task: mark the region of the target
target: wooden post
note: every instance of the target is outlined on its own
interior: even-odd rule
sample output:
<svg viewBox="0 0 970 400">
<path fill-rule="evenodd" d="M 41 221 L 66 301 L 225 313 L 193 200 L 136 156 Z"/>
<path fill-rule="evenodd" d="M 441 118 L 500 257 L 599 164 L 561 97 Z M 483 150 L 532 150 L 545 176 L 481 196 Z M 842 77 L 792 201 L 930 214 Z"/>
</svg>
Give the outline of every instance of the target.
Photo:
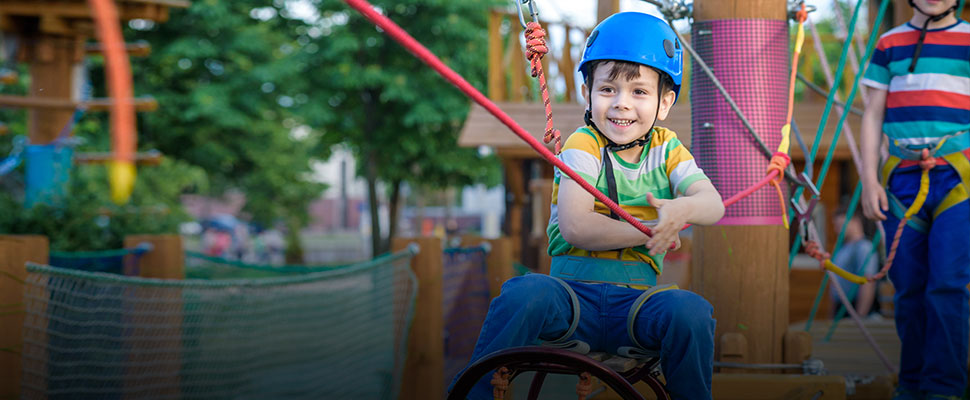
<svg viewBox="0 0 970 400">
<path fill-rule="evenodd" d="M 493 299 L 499 295 L 503 284 L 514 276 L 512 245 L 512 239 L 508 237 L 502 237 L 494 239 L 485 239 L 476 235 L 465 235 L 462 238 L 462 246 L 475 246 L 484 242 L 489 244 L 490 249 L 486 259 L 486 276 L 488 281 L 490 296 Z"/>
<path fill-rule="evenodd" d="M 788 312 L 788 234 L 778 218 L 778 225 L 724 225 L 694 228 L 694 241 L 692 281 L 691 287 L 714 305 L 714 317 L 717 321 L 716 338 L 717 354 L 727 354 L 721 348 L 725 335 L 742 335 L 746 340 L 748 354 L 739 356 L 751 363 L 779 363 L 782 359 L 782 337 L 787 332 Z M 785 21 L 787 17 L 786 2 L 781 0 L 699 0 L 694 2 L 694 23 L 712 20 L 737 20 L 748 19 Z M 767 93 L 777 90 L 787 92 L 785 87 L 768 87 L 754 76 L 744 81 L 747 91 L 757 90 Z M 693 110 L 694 119 L 703 113 L 713 114 L 707 107 L 714 107 L 713 103 L 706 105 L 695 102 Z M 724 43 L 718 42 L 725 52 L 751 45 L 743 42 Z M 716 125 L 713 130 L 693 133 L 695 149 L 702 135 L 716 135 Z M 761 115 L 748 113 L 747 117 L 757 126 Z M 720 175 L 732 173 L 729 166 L 714 166 L 727 169 Z M 764 137 L 779 134 L 759 132 Z M 732 93 L 732 87 L 727 86 L 728 93 Z"/>
<path fill-rule="evenodd" d="M 434 237 L 422 237 L 420 238 L 395 238 L 392 243 L 392 251 L 404 250 L 410 243 L 415 243 L 420 247 L 420 251 L 412 260 L 411 267 L 418 280 L 418 291 L 411 331 L 408 337 L 407 353 L 399 400 L 412 400 L 436 398 L 444 398 L 445 385 L 444 378 L 444 342 L 443 333 L 444 329 L 443 302 L 443 264 L 442 260 L 443 248 L 441 239 Z"/>
<path fill-rule="evenodd" d="M 503 16 L 497 10 L 492 10 L 489 15 L 488 32 L 489 44 L 488 63 L 488 95 L 491 100 L 498 101 L 502 101 L 506 99 L 506 93 L 505 70 L 502 65 L 503 51 L 503 38 L 500 32 Z"/>
<path fill-rule="evenodd" d="M 126 259 L 125 268 L 125 275 L 135 275 L 149 278 L 172 279 L 185 279 L 184 256 L 181 238 L 177 235 L 129 235 L 124 238 L 124 248 L 132 248 L 141 243 L 148 242 L 154 249 L 142 255 L 134 270 L 129 270 L 129 264 Z"/>
<path fill-rule="evenodd" d="M 132 301 L 129 306 L 133 328 L 128 339 L 133 341 L 131 348 L 137 350 L 151 347 L 166 348 L 173 350 L 163 355 L 147 355 L 136 351 L 127 355 L 129 364 L 125 381 L 126 398 L 142 398 L 149 394 L 145 388 L 153 388 L 151 394 L 179 397 L 180 393 L 180 381 L 182 322 L 182 294 L 180 289 L 167 287 L 143 286 L 133 286 L 127 293 L 126 300 Z M 184 256 L 181 238 L 177 235 L 129 235 L 124 238 L 124 248 L 132 248 L 147 241 L 154 248 L 141 256 L 138 263 L 129 263 L 131 255 L 126 256 L 124 273 L 129 276 L 134 275 L 149 278 L 185 280 Z M 150 371 L 138 365 L 154 364 Z M 143 322 L 151 322 L 144 327 Z M 160 370 L 168 373 L 158 374 Z M 166 337 L 164 341 L 157 340 Z"/>
<path fill-rule="evenodd" d="M 614 14 L 619 11 L 619 0 L 598 0 L 597 13 L 597 23 Z"/>
<path fill-rule="evenodd" d="M 21 353 L 23 342 L 23 329 L 25 317 L 24 290 L 24 281 L 27 277 L 26 262 L 48 264 L 49 246 L 48 240 L 45 236 L 33 235 L 0 235 L 0 398 L 20 398 L 22 367 Z"/>
<path fill-rule="evenodd" d="M 783 362 L 789 364 L 799 364 L 811 357 L 812 349 L 812 338 L 810 333 L 803 331 L 788 331 L 784 337 L 784 355 Z"/>
<path fill-rule="evenodd" d="M 532 231 L 530 232 L 529 239 L 537 248 L 537 259 L 536 272 L 545 274 L 549 274 L 551 266 L 551 256 L 548 255 L 548 238 L 546 234 L 546 228 L 550 218 L 553 181 L 552 179 L 535 178 L 530 180 L 529 187 L 531 196 L 532 212 Z"/>
<path fill-rule="evenodd" d="M 75 89 L 74 68 L 84 57 L 84 36 L 66 36 L 50 34 L 41 34 L 24 43 L 27 47 L 28 60 L 30 64 L 31 83 L 29 93 L 32 97 L 56 100 L 73 100 Z M 70 120 L 73 114 L 73 109 L 55 109 L 40 108 L 29 111 L 29 139 L 31 144 L 45 144 L 55 140 L 60 131 Z"/>
</svg>

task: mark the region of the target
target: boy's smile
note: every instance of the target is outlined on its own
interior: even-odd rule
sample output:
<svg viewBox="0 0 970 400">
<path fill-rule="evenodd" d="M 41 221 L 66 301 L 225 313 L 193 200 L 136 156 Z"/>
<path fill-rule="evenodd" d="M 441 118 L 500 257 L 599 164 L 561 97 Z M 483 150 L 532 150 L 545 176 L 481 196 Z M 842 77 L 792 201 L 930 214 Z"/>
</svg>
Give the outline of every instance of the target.
<svg viewBox="0 0 970 400">
<path fill-rule="evenodd" d="M 657 120 L 665 119 L 675 98 L 675 94 L 670 90 L 662 96 L 658 95 L 659 74 L 654 70 L 645 66 L 639 66 L 639 76 L 631 78 L 621 73 L 611 79 L 614 63 L 610 62 L 601 65 L 594 71 L 590 96 L 587 100 L 587 105 L 590 109 L 592 120 L 601 133 L 618 145 L 627 144 L 645 136 Z M 638 146 L 627 150 L 639 155 L 642 148 Z M 589 92 L 584 89 L 584 94 Z"/>
</svg>

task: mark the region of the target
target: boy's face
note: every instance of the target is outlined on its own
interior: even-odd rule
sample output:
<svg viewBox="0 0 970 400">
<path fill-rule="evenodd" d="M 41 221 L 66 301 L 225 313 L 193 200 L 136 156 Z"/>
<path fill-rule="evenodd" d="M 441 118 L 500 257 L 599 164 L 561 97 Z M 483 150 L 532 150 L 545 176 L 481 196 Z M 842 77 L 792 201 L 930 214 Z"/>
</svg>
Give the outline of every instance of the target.
<svg viewBox="0 0 970 400">
<path fill-rule="evenodd" d="M 943 12 L 956 5 L 957 0 L 914 0 L 914 3 L 924 12 L 930 15 L 937 15 Z"/>
<path fill-rule="evenodd" d="M 662 95 L 658 96 L 659 73 L 646 66 L 639 66 L 639 77 L 630 79 L 624 74 L 617 74 L 616 79 L 609 79 L 614 63 L 610 62 L 598 66 L 593 73 L 591 92 L 584 87 L 583 92 L 588 108 L 591 112 L 592 120 L 602 133 L 616 144 L 626 144 L 643 137 L 657 120 L 665 119 L 676 97 L 673 91 L 668 90 Z"/>
</svg>

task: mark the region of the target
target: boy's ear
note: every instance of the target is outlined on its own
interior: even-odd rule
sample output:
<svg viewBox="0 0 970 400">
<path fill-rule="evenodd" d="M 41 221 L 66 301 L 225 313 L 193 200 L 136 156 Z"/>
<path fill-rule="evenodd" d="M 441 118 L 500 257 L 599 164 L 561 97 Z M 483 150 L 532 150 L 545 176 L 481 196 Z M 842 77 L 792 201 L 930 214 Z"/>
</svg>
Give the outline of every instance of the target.
<svg viewBox="0 0 970 400">
<path fill-rule="evenodd" d="M 664 94 L 661 98 L 657 118 L 659 120 L 665 120 L 669 113 L 676 99 L 676 93 L 672 90 L 666 90 Z"/>
<path fill-rule="evenodd" d="M 581 87 L 581 91 L 584 101 L 586 108 L 586 110 L 590 110 L 590 104 L 589 93 L 587 89 L 587 87 L 585 83 L 583 83 Z"/>
</svg>

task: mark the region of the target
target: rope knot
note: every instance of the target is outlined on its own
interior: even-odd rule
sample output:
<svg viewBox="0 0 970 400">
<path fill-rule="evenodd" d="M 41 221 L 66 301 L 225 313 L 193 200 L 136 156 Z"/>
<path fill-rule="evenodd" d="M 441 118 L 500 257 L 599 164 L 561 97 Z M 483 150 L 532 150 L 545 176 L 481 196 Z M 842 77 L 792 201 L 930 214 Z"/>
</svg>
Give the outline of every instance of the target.
<svg viewBox="0 0 970 400">
<path fill-rule="evenodd" d="M 786 153 L 780 152 L 775 152 L 772 157 L 766 171 L 769 175 L 773 171 L 777 172 L 776 176 L 768 182 L 775 187 L 781 203 L 781 209 L 783 222 L 786 229 L 789 229 L 787 213 L 787 209 L 783 192 L 780 186 L 780 183 L 784 177 L 784 171 L 790 162 L 790 158 Z"/>
<path fill-rule="evenodd" d="M 820 244 L 814 241 L 810 240 L 805 242 L 804 247 L 805 252 L 810 256 L 816 259 L 821 263 L 825 260 L 830 258 L 830 254 L 823 249 Z"/>
<path fill-rule="evenodd" d="M 528 23 L 525 31 L 527 56 L 532 66 L 531 75 L 536 78 L 541 72 L 541 60 L 544 55 L 548 53 L 548 48 L 545 41 L 546 33 L 539 23 L 534 21 Z"/>
<path fill-rule="evenodd" d="M 559 154 L 561 151 L 561 134 L 560 130 L 556 129 L 547 129 L 545 133 L 543 138 L 545 143 L 548 143 L 555 140 L 554 149 L 555 147 L 555 154 Z"/>
</svg>

